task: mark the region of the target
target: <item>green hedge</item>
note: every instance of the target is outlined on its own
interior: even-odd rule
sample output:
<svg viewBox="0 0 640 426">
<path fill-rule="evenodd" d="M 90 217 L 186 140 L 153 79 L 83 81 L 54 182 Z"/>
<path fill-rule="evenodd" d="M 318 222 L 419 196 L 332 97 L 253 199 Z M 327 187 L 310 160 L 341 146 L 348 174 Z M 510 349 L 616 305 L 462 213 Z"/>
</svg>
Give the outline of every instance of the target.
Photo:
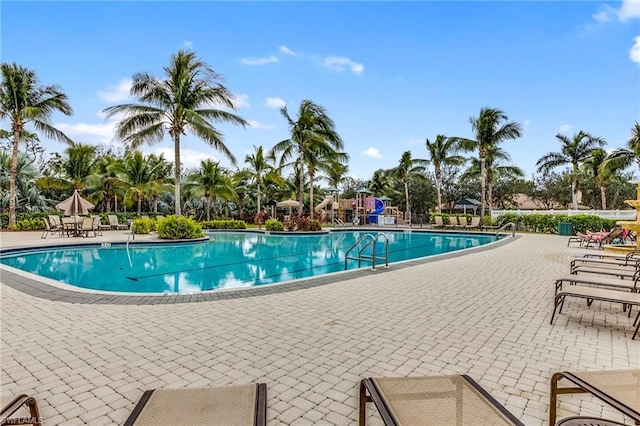
<svg viewBox="0 0 640 426">
<path fill-rule="evenodd" d="M 505 223 L 512 222 L 516 224 L 519 230 L 538 233 L 557 233 L 559 223 L 572 223 L 574 233 L 579 232 L 584 233 L 588 230 L 594 232 L 604 228 L 608 230 L 616 226 L 616 220 L 609 219 L 605 219 L 592 215 L 574 215 L 558 214 L 554 215 L 546 214 L 533 214 L 519 215 L 515 213 L 510 213 L 496 217 L 496 223 Z"/>
<path fill-rule="evenodd" d="M 246 229 L 247 227 L 246 222 L 241 220 L 225 219 L 219 219 L 215 220 L 207 221 L 200 222 L 201 227 L 205 229 Z"/>
<path fill-rule="evenodd" d="M 184 217 L 169 216 L 158 221 L 156 226 L 158 235 L 160 239 L 169 239 L 173 240 L 180 239 L 191 239 L 204 237 L 205 235 L 199 223 L 190 218 Z"/>
<path fill-rule="evenodd" d="M 139 218 L 141 219 L 134 219 L 132 223 L 132 232 L 135 234 L 148 234 L 156 229 L 156 221 L 153 219 L 145 219 Z"/>
<path fill-rule="evenodd" d="M 27 218 L 25 219 L 17 220 L 17 223 L 11 229 L 15 231 L 23 231 L 44 230 L 46 226 L 43 218 Z"/>
</svg>

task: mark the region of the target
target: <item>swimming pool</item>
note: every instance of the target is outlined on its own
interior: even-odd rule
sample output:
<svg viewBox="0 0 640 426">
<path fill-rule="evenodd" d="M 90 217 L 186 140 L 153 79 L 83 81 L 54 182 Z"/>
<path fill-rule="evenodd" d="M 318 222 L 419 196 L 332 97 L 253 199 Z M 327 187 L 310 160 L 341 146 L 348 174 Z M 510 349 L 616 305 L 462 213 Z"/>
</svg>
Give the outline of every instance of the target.
<svg viewBox="0 0 640 426">
<path fill-rule="evenodd" d="M 5 253 L 0 256 L 0 263 L 25 271 L 85 289 L 130 293 L 185 293 L 265 285 L 341 271 L 345 270 L 345 253 L 363 235 L 376 232 L 366 231 L 335 231 L 330 233 L 308 235 L 292 234 L 265 234 L 249 232 L 218 232 L 210 234 L 211 240 L 206 242 L 185 244 L 132 244 L 128 248 L 123 245 L 104 247 L 97 245 L 38 249 Z M 496 235 L 423 232 L 384 231 L 389 243 L 389 262 L 396 262 L 475 247 L 496 241 Z M 378 238 L 377 248 L 378 257 L 385 252 L 383 238 Z M 347 269 L 357 268 L 357 260 L 348 260 Z M 370 263 L 363 262 L 361 267 L 371 267 Z M 385 262 L 378 258 L 378 265 Z"/>
</svg>

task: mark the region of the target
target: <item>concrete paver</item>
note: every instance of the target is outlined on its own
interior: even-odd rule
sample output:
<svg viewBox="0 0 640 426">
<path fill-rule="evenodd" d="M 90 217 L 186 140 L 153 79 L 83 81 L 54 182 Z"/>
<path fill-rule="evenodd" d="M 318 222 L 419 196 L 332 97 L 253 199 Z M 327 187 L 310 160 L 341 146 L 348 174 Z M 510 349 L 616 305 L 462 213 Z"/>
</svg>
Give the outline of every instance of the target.
<svg viewBox="0 0 640 426">
<path fill-rule="evenodd" d="M 615 304 L 596 302 L 588 309 L 583 301 L 568 300 L 553 326 L 549 324 L 552 309 L 553 277 L 568 273 L 570 256 L 584 253 L 584 249 L 566 247 L 566 236 L 524 235 L 510 243 L 494 249 L 424 264 L 351 278 L 336 277 L 333 283 L 284 293 L 193 303 L 146 305 L 81 304 L 41 299 L 0 283 L 0 384 L 2 393 L 28 393 L 38 398 L 46 424 L 122 424 L 145 389 L 157 387 L 187 387 L 220 386 L 262 381 L 268 384 L 268 425 L 344 425 L 357 423 L 358 382 L 361 377 L 468 374 L 527 425 L 546 425 L 550 377 L 557 370 L 600 370 L 640 368 L 640 341 L 632 341 L 632 320 Z M 562 396 L 558 415 L 595 414 L 622 421 L 624 417 L 587 395 Z M 52 242 L 32 233 L 0 233 L 2 247 Z M 122 238 L 127 234 L 113 231 L 90 242 Z M 372 409 L 368 410 L 373 425 L 380 423 Z"/>
</svg>

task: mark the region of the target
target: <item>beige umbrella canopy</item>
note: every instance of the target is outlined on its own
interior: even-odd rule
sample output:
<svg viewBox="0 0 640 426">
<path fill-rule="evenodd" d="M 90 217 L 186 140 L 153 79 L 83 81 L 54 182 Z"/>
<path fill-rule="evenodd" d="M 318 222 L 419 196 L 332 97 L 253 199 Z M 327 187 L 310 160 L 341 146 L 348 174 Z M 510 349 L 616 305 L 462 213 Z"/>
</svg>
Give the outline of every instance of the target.
<svg viewBox="0 0 640 426">
<path fill-rule="evenodd" d="M 81 197 L 77 190 L 75 190 L 72 196 L 56 205 L 57 209 L 63 210 L 66 216 L 79 215 L 87 215 L 92 208 L 96 207 L 92 203 Z"/>
<path fill-rule="evenodd" d="M 300 202 L 296 200 L 286 200 L 284 201 L 279 202 L 275 205 L 278 207 L 285 208 L 289 208 L 289 213 L 291 217 L 292 214 L 292 208 L 300 208 Z"/>
</svg>

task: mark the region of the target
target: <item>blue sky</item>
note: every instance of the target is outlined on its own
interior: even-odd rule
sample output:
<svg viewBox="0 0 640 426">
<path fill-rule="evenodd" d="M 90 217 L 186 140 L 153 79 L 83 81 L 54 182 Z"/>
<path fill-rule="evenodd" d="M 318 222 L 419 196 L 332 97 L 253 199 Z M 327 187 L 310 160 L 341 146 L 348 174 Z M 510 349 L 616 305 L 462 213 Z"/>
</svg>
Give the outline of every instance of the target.
<svg viewBox="0 0 640 426">
<path fill-rule="evenodd" d="M 225 77 L 225 85 L 237 96 L 238 114 L 253 125 L 246 129 L 220 123 L 226 144 L 241 163 L 254 144 L 268 148 L 288 136 L 288 128 L 278 108 L 285 103 L 294 117 L 301 100 L 310 99 L 324 106 L 334 120 L 350 157 L 350 175 L 369 179 L 375 169 L 396 167 L 403 151 L 410 150 L 415 158 L 427 158 L 425 139 L 440 135 L 473 137 L 469 121 L 484 105 L 499 108 L 524 127 L 524 136 L 502 146 L 530 178 L 537 160 L 547 152 L 560 150 L 556 132 L 571 136 L 580 129 L 605 139 L 609 150 L 623 146 L 635 121 L 640 120 L 640 0 L 618 2 L 505 2 L 207 2 L 34 2 L 2 1 L 1 6 L 1 61 L 14 62 L 35 70 L 42 84 L 58 84 L 69 97 L 74 116 L 53 116 L 53 123 L 76 141 L 93 144 L 113 143 L 113 122 L 105 121 L 100 112 L 103 108 L 128 101 L 128 89 L 133 73 L 147 71 L 162 77 L 162 68 L 179 48 L 189 48 Z M 185 167 L 193 167 L 209 156 L 228 166 L 228 161 L 206 144 L 189 135 L 183 139 L 182 156 Z M 142 147 L 145 153 L 162 153 L 173 162 L 172 145 L 168 138 L 163 143 Z M 65 145 L 44 140 L 47 151 L 62 151 Z"/>
</svg>

